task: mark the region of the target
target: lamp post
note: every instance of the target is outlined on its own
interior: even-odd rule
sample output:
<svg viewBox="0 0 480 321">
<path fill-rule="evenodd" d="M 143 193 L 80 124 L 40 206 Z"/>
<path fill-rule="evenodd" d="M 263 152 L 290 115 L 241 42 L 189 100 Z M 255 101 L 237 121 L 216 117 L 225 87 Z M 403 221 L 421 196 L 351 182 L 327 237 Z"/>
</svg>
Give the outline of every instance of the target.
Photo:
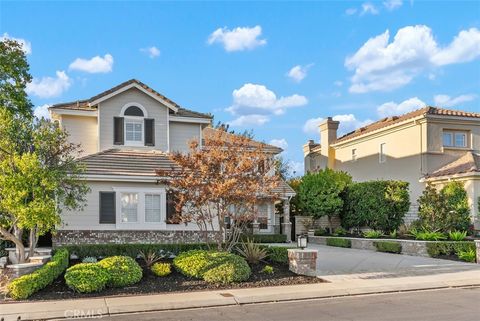
<svg viewBox="0 0 480 321">
<path fill-rule="evenodd" d="M 303 234 L 301 234 L 297 236 L 297 247 L 302 249 L 302 250 L 306 248 L 307 246 L 307 237 Z"/>
</svg>

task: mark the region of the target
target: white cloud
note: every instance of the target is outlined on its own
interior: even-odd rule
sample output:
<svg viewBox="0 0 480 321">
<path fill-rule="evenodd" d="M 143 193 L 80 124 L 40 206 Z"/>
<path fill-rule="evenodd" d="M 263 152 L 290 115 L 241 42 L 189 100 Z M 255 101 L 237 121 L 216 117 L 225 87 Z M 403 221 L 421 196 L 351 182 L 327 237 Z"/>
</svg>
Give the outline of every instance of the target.
<svg viewBox="0 0 480 321">
<path fill-rule="evenodd" d="M 34 110 L 34 116 L 40 119 L 42 118 L 49 119 L 50 119 L 50 115 L 48 109 L 50 106 L 49 104 L 45 104 L 41 106 L 37 106 Z"/>
<path fill-rule="evenodd" d="M 348 8 L 345 12 L 345 14 L 350 15 L 354 15 L 357 11 L 357 9 L 355 8 Z"/>
<path fill-rule="evenodd" d="M 242 127 L 255 126 L 260 126 L 268 122 L 269 121 L 269 117 L 264 115 L 252 114 L 248 115 L 243 115 L 238 117 L 232 121 L 228 122 L 229 125 L 234 126 Z"/>
<path fill-rule="evenodd" d="M 370 14 L 375 15 L 379 14 L 379 11 L 373 3 L 369 2 L 366 2 L 361 5 L 361 10 L 360 15 Z"/>
<path fill-rule="evenodd" d="M 114 61 L 113 56 L 109 54 L 105 54 L 103 58 L 100 56 L 96 56 L 89 59 L 78 58 L 73 61 L 69 66 L 69 70 L 76 70 L 85 72 L 90 73 L 107 73 L 112 71 Z"/>
<path fill-rule="evenodd" d="M 71 80 L 68 76 L 64 71 L 56 71 L 56 77 L 43 77 L 40 79 L 34 78 L 31 83 L 27 84 L 26 91 L 29 95 L 30 94 L 37 96 L 41 98 L 46 98 L 55 97 L 60 95 L 69 88 L 71 84 Z"/>
<path fill-rule="evenodd" d="M 157 47 L 153 46 L 152 47 L 142 48 L 139 50 L 142 52 L 148 54 L 149 57 L 152 58 L 152 59 L 157 57 L 160 56 L 160 51 Z"/>
<path fill-rule="evenodd" d="M 386 0 L 388 1 L 384 1 L 383 4 L 387 10 L 392 11 L 399 8 L 403 5 L 403 1 L 401 0 Z"/>
<path fill-rule="evenodd" d="M 340 115 L 336 115 L 331 118 L 336 121 L 340 121 L 338 132 L 338 136 L 343 134 L 364 126 L 372 122 L 373 121 L 369 119 L 363 120 L 359 120 L 352 114 L 344 114 Z M 308 119 L 305 123 L 303 127 L 303 131 L 308 134 L 319 134 L 319 128 L 320 123 L 325 119 L 320 117 L 318 118 Z"/>
<path fill-rule="evenodd" d="M 477 96 L 474 94 L 468 94 L 462 95 L 455 97 L 451 97 L 447 95 L 441 94 L 439 95 L 435 95 L 434 98 L 435 105 L 447 108 L 457 106 L 463 103 L 468 102 L 474 100 Z"/>
<path fill-rule="evenodd" d="M 281 139 L 273 139 L 269 141 L 269 144 L 283 149 L 284 150 L 286 150 L 288 148 L 288 144 L 286 140 L 283 138 Z"/>
<path fill-rule="evenodd" d="M 473 28 L 467 31 L 461 31 L 448 47 L 440 48 L 433 36 L 430 28 L 424 25 L 410 26 L 399 29 L 392 42 L 389 42 L 390 36 L 389 30 L 368 40 L 354 55 L 346 58 L 345 65 L 348 69 L 353 70 L 354 74 L 351 78 L 352 83 L 349 89 L 351 93 L 364 93 L 374 91 L 390 91 L 408 84 L 423 71 L 443 65 L 470 61 L 480 56 L 480 30 Z"/>
<path fill-rule="evenodd" d="M 338 87 L 339 87 L 343 86 L 343 82 L 338 80 L 334 82 L 334 85 Z"/>
<path fill-rule="evenodd" d="M 289 77 L 296 82 L 301 82 L 307 75 L 308 71 L 313 65 L 314 64 L 309 64 L 304 66 L 300 65 L 297 65 L 291 68 L 287 74 L 288 78 Z"/>
<path fill-rule="evenodd" d="M 387 117 L 392 116 L 404 114 L 414 110 L 422 108 L 426 106 L 424 102 L 417 97 L 413 97 L 400 103 L 398 103 L 391 101 L 380 105 L 377 109 L 378 114 L 383 117 Z"/>
<path fill-rule="evenodd" d="M 31 53 L 32 51 L 30 42 L 22 38 L 17 38 L 9 36 L 8 33 L 4 33 L 3 36 L 0 37 L 0 41 L 3 41 L 8 39 L 11 40 L 17 41 L 22 47 L 22 48 L 26 55 L 32 54 Z"/>
<path fill-rule="evenodd" d="M 227 52 L 240 51 L 247 50 L 251 50 L 259 46 L 265 45 L 268 42 L 264 39 L 260 39 L 262 32 L 262 27 L 258 25 L 252 28 L 248 27 L 238 27 L 232 30 L 225 27 L 223 28 L 219 28 L 212 33 L 207 40 L 208 44 L 221 43 Z"/>
</svg>

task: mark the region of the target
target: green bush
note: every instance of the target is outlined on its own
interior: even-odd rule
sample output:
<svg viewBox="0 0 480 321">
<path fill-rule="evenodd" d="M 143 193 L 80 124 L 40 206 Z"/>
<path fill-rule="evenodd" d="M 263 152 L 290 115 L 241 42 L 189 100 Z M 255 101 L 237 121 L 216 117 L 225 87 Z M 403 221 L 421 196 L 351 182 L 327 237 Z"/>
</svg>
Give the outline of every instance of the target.
<svg viewBox="0 0 480 321">
<path fill-rule="evenodd" d="M 68 287 L 77 292 L 83 293 L 87 293 L 96 292 L 103 290 L 106 286 L 110 279 L 109 273 L 97 263 L 80 263 L 68 268 L 65 274 L 65 280 Z"/>
<path fill-rule="evenodd" d="M 261 261 L 262 261 L 268 256 L 268 252 L 266 248 L 250 240 L 247 240 L 247 241 L 240 244 L 237 248 L 237 250 L 238 254 L 242 256 L 248 263 L 253 264 L 257 264 Z"/>
<path fill-rule="evenodd" d="M 112 256 L 104 259 L 97 263 L 100 266 L 106 270 L 110 276 L 110 279 L 108 283 L 109 286 L 118 287 L 123 287 L 131 285 L 136 283 L 140 281 L 142 277 L 142 269 L 136 261 L 130 257 L 124 256 Z"/>
<path fill-rule="evenodd" d="M 349 232 L 345 229 L 341 227 L 336 228 L 333 232 L 332 235 L 337 236 L 346 236 L 348 233 Z"/>
<path fill-rule="evenodd" d="M 424 230 L 418 231 L 415 229 L 411 229 L 410 233 L 416 240 L 433 241 L 438 241 L 446 239 L 446 235 L 442 233 L 437 231 L 430 231 Z"/>
<path fill-rule="evenodd" d="M 262 273 L 271 275 L 274 274 L 274 269 L 273 267 L 269 265 L 265 265 L 263 269 L 262 268 Z"/>
<path fill-rule="evenodd" d="M 363 233 L 363 236 L 366 238 L 379 238 L 384 234 L 381 231 L 371 230 Z"/>
<path fill-rule="evenodd" d="M 474 263 L 476 262 L 476 250 L 472 249 L 463 251 L 459 251 L 456 253 L 458 257 L 462 260 L 467 262 Z"/>
<path fill-rule="evenodd" d="M 453 241 L 462 241 L 466 239 L 467 235 L 467 231 L 462 231 L 464 232 L 458 231 L 452 231 L 448 233 L 448 238 Z"/>
<path fill-rule="evenodd" d="M 287 239 L 287 235 L 281 234 L 246 234 L 241 236 L 241 241 L 246 242 L 244 241 L 250 240 L 256 243 L 285 243 Z"/>
<path fill-rule="evenodd" d="M 317 228 L 319 229 L 315 229 L 314 234 L 314 236 L 323 236 L 328 234 L 329 233 L 325 230 L 327 229 L 321 228 Z"/>
<path fill-rule="evenodd" d="M 173 263 L 176 269 L 185 276 L 199 278 L 203 279 L 208 282 L 217 283 L 227 283 L 245 281 L 250 275 L 251 271 L 246 261 L 240 256 L 226 252 L 220 252 L 200 250 L 195 250 L 181 253 L 174 259 Z"/>
<path fill-rule="evenodd" d="M 133 258 L 137 258 L 141 252 L 147 253 L 152 252 L 160 253 L 163 252 L 169 252 L 176 255 L 182 252 L 198 249 L 208 249 L 208 244 L 204 243 L 189 243 L 185 244 L 98 244 L 72 245 L 64 246 L 70 253 L 75 255 L 82 259 L 90 256 L 100 258 L 98 257 L 123 256 L 128 256 Z"/>
<path fill-rule="evenodd" d="M 340 238 L 334 237 L 336 238 L 328 238 L 326 239 L 326 243 L 328 246 L 343 247 L 347 248 L 351 248 L 351 240 L 342 238 Z"/>
<path fill-rule="evenodd" d="M 288 264 L 288 249 L 287 247 L 277 246 L 265 246 L 266 249 L 268 254 L 267 256 L 267 260 L 273 263 Z"/>
<path fill-rule="evenodd" d="M 69 252 L 65 249 L 59 249 L 54 254 L 50 262 L 46 263 L 44 266 L 30 274 L 25 275 L 13 280 L 8 286 L 7 290 L 10 296 L 14 299 L 26 299 L 34 293 L 44 288 L 51 283 L 63 273 L 68 266 L 69 262 Z"/>
<path fill-rule="evenodd" d="M 171 265 L 172 264 L 168 263 L 157 262 L 152 265 L 151 270 L 155 275 L 162 277 L 171 274 Z"/>
<path fill-rule="evenodd" d="M 441 242 L 431 242 L 427 243 L 427 250 L 428 254 L 432 257 L 438 257 L 443 256 L 456 255 L 460 252 L 466 252 L 471 250 L 475 251 L 476 249 L 475 243 L 470 241 L 456 241 L 452 242 L 445 241 Z"/>
<path fill-rule="evenodd" d="M 448 182 L 439 192 L 435 187 L 428 185 L 427 186 L 418 200 L 419 208 L 418 217 L 419 215 L 419 225 L 430 230 L 437 230 L 446 233 L 452 230 L 467 231 L 471 223 L 470 218 L 470 212 L 468 204 L 468 197 L 462 183 L 457 181 Z"/>
<path fill-rule="evenodd" d="M 403 222 L 404 216 L 408 211 L 410 204 L 409 198 L 408 183 L 401 181 L 379 181 L 356 182 L 348 186 L 344 195 L 345 203 L 341 216 L 342 226 L 348 229 L 352 228 L 359 229 L 362 227 L 389 232 L 397 229 Z"/>
<path fill-rule="evenodd" d="M 377 251 L 381 252 L 394 253 L 398 254 L 401 253 L 402 249 L 402 247 L 400 243 L 391 241 L 380 241 L 378 242 L 374 242 L 374 246 L 376 247 Z"/>
</svg>

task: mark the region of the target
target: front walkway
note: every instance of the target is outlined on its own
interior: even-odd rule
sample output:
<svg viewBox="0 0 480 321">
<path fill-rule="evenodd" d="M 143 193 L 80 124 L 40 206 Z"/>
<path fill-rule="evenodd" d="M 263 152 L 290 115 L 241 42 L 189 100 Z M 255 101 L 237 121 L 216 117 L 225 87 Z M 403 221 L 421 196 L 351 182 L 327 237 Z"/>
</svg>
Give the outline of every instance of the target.
<svg viewBox="0 0 480 321">
<path fill-rule="evenodd" d="M 412 256 L 386 253 L 355 249 L 328 246 L 313 244 L 308 244 L 308 248 L 314 249 L 318 250 L 317 275 L 328 280 L 357 278 L 366 279 L 386 278 L 408 276 L 436 275 L 446 273 L 452 273 L 464 271 L 480 271 L 480 264 L 469 263 L 425 257 Z"/>
</svg>

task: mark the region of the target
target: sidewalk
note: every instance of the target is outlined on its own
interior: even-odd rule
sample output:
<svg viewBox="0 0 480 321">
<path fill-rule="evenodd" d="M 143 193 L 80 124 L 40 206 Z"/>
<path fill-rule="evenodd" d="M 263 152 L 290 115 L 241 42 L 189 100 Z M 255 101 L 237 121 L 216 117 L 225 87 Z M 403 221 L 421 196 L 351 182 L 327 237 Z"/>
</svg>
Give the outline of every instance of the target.
<svg viewBox="0 0 480 321">
<path fill-rule="evenodd" d="M 7 321 L 49 319 L 84 317 L 97 317 L 114 314 L 208 307 L 283 301 L 339 297 L 354 295 L 435 289 L 454 287 L 480 286 L 480 270 L 431 275 L 372 279 L 353 278 L 343 279 L 336 276 L 331 279 L 331 283 L 324 283 L 244 289 L 230 289 L 224 290 L 137 296 L 113 297 L 71 300 L 0 304 L 0 319 Z"/>
</svg>

